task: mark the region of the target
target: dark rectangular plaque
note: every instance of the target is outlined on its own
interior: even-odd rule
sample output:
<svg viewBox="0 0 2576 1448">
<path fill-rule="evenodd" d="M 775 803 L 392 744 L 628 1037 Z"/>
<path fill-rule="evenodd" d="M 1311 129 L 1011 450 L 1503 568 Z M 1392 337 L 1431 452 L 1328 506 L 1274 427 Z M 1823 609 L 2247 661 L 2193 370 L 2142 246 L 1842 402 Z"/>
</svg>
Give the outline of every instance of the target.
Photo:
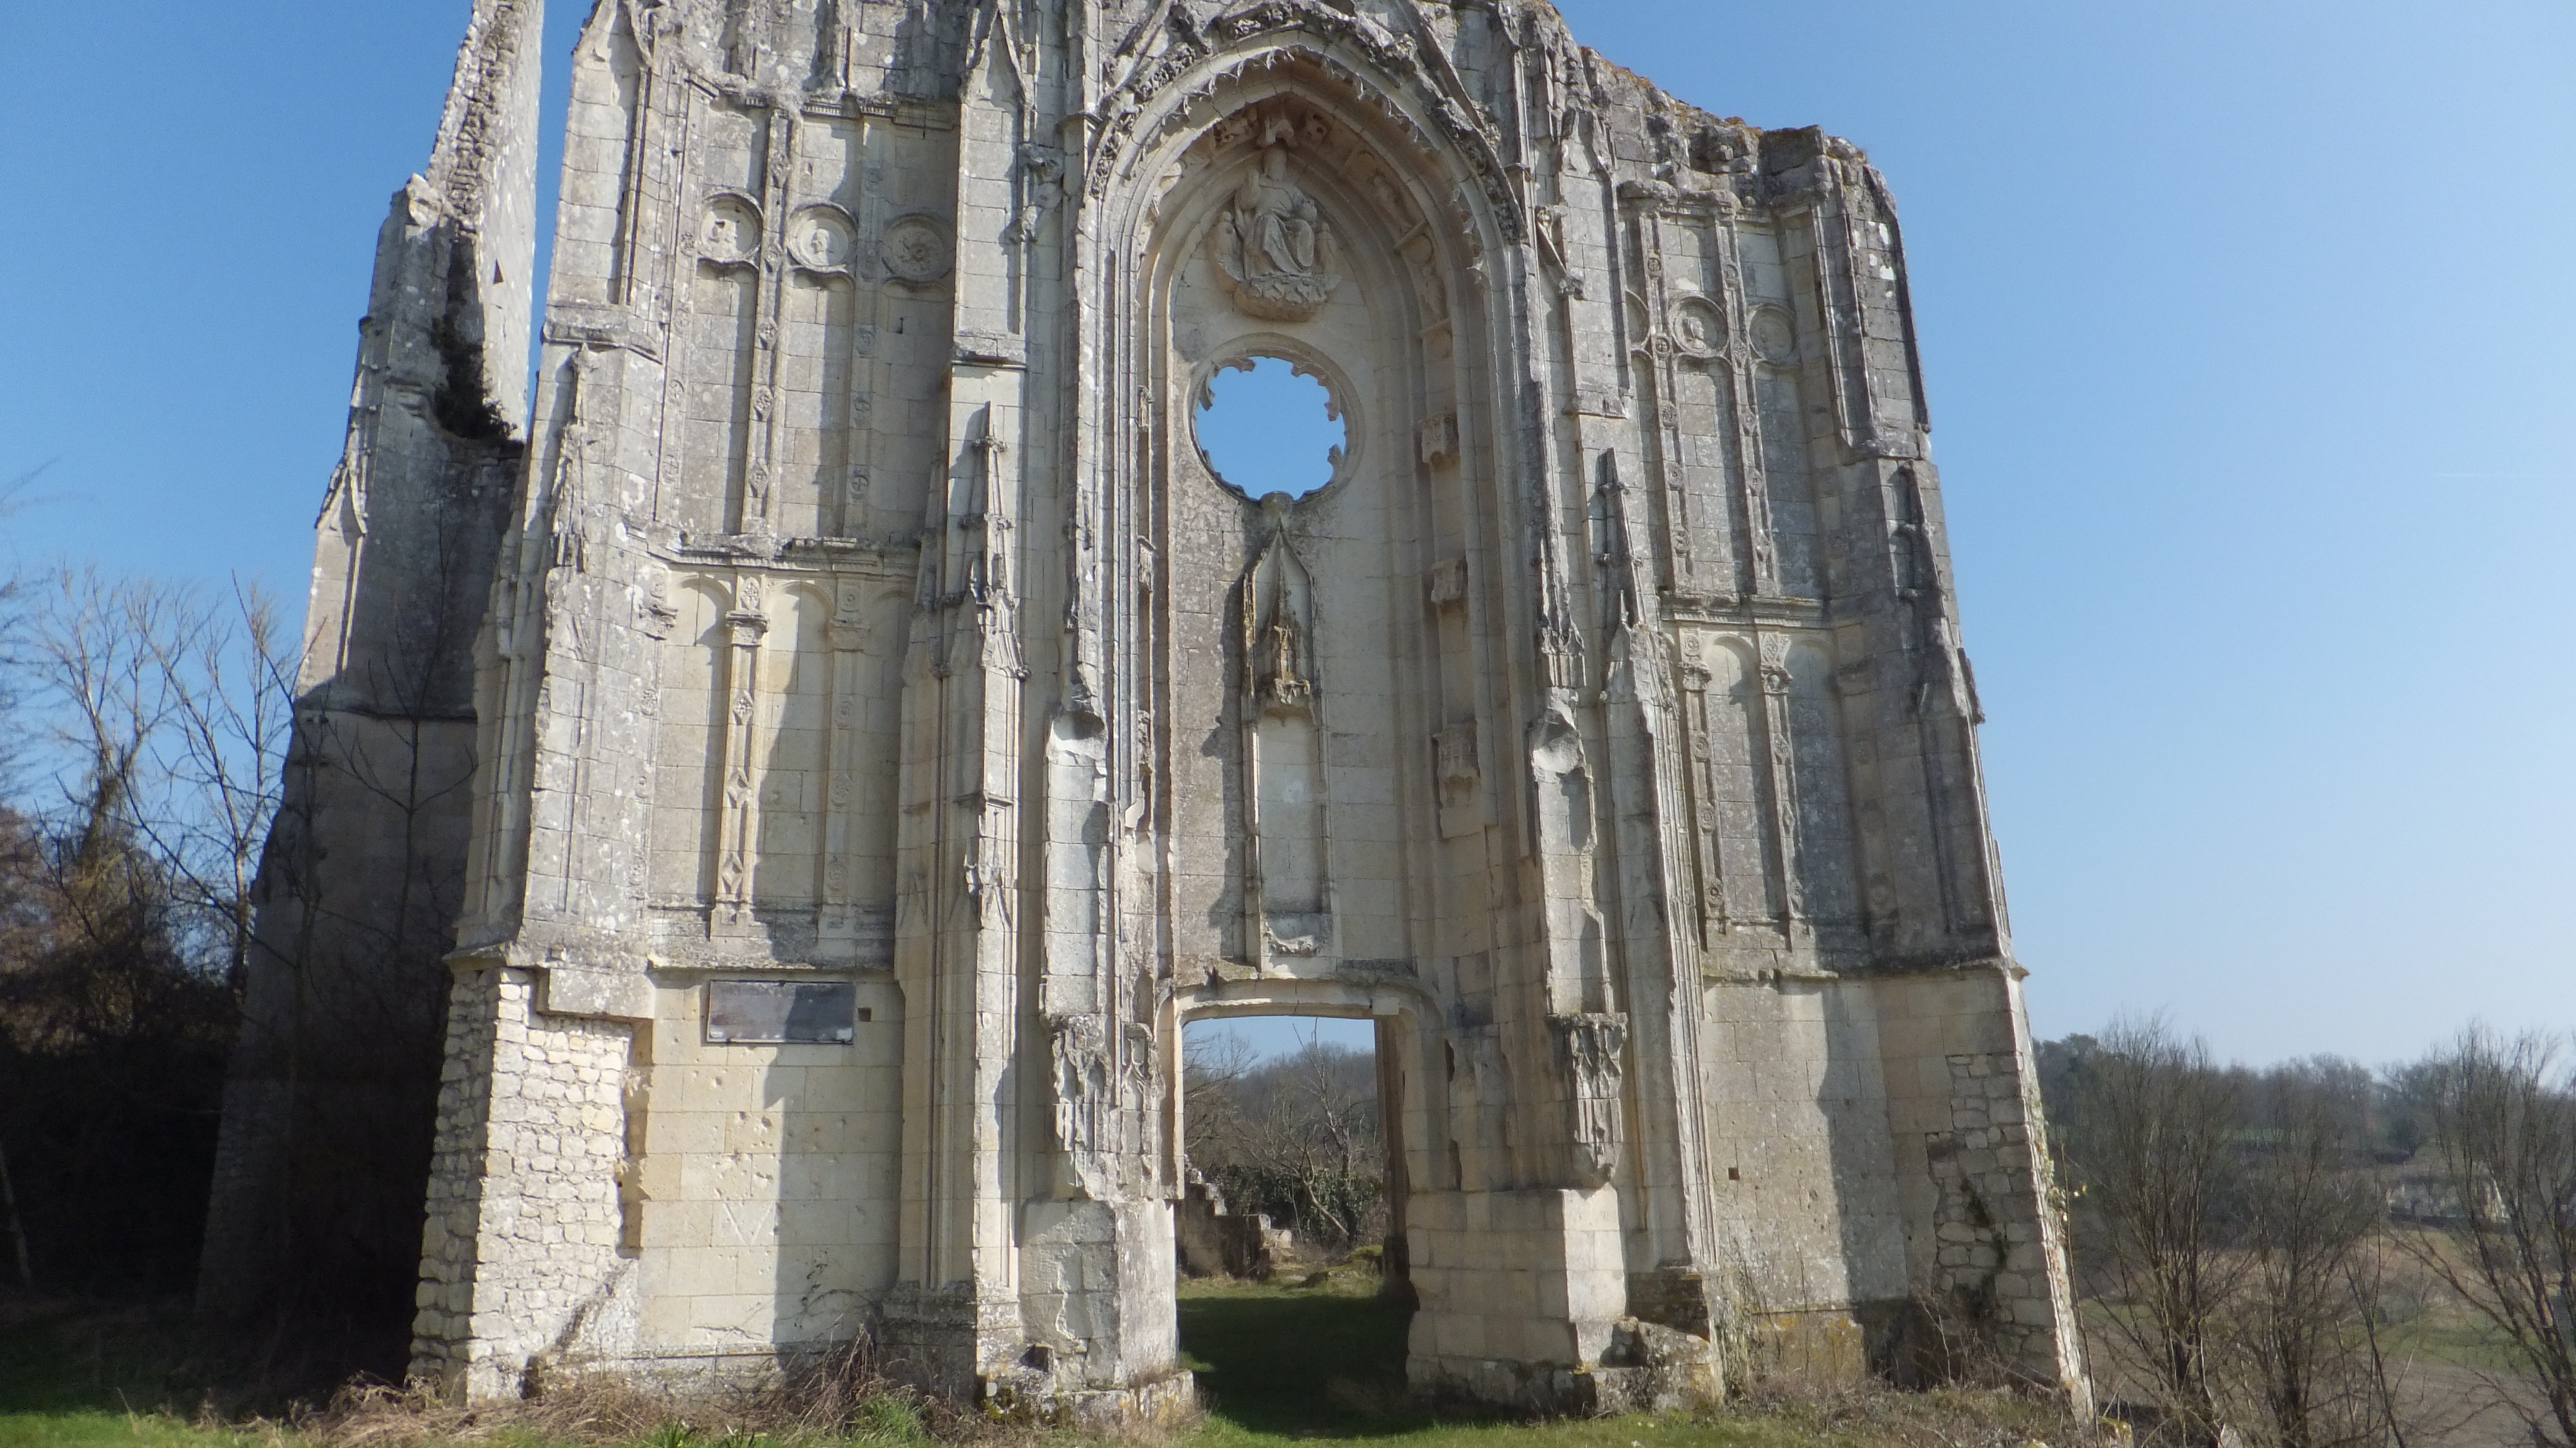
<svg viewBox="0 0 2576 1448">
<path fill-rule="evenodd" d="M 869 1015 L 858 1009 L 856 984 L 844 982 L 718 981 L 709 983 L 706 1034 L 709 1043 L 755 1045 L 804 1044 L 847 1045 L 855 1041 L 855 1026 Z"/>
</svg>

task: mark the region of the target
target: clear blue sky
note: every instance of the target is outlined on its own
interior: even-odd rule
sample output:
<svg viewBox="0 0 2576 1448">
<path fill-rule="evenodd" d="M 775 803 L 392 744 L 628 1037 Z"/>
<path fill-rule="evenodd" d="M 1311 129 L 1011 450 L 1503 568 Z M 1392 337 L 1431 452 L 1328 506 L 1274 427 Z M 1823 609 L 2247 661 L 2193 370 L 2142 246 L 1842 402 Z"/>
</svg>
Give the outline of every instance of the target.
<svg viewBox="0 0 2576 1448">
<path fill-rule="evenodd" d="M 2260 1060 L 2331 1049 L 2373 1060 L 2410 1053 L 2470 1018 L 2576 1027 L 2576 603 L 2576 462 L 2576 6 L 2555 0 L 1711 4 L 1565 0 L 1580 36 L 1695 103 L 1772 127 L 1822 123 L 1870 149 L 1903 205 L 1970 642 L 1991 717 L 1985 753 L 2038 1030 L 2094 1029 L 2120 1008 L 2165 1009 L 2229 1054 Z M 268 0 L 148 7 L 22 2 L 0 58 L 0 477 L 54 462 L 10 536 L 21 559 L 68 554 L 173 574 L 245 571 L 301 597 L 314 509 L 337 452 L 374 235 L 390 196 L 426 157 L 466 0 Z M 556 0 L 547 55 L 559 63 L 585 5 Z"/>
</svg>

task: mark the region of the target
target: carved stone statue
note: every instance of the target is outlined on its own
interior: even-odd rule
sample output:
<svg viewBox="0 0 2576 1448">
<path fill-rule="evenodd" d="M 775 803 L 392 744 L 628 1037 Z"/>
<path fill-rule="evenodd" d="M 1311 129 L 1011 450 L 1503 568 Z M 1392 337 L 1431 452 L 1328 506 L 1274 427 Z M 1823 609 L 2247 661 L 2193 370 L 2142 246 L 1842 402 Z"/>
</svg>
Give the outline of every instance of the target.
<svg viewBox="0 0 2576 1448">
<path fill-rule="evenodd" d="M 1275 616 L 1263 634 L 1259 666 L 1257 693 L 1265 703 L 1282 706 L 1302 706 L 1313 694 L 1312 684 L 1305 678 L 1301 662 L 1302 647 L 1297 626 L 1284 616 Z"/>
<path fill-rule="evenodd" d="M 1624 1014 L 1591 1013 L 1555 1017 L 1553 1021 L 1560 1065 L 1571 1088 L 1571 1126 L 1577 1162 L 1584 1180 L 1606 1184 L 1616 1172 L 1622 1139 L 1620 1104 L 1630 1026 Z"/>
<path fill-rule="evenodd" d="M 1315 317 L 1339 289 L 1338 243 L 1314 199 L 1290 177 L 1287 147 L 1275 143 L 1266 149 L 1259 167 L 1247 177 L 1213 230 L 1212 245 L 1217 268 L 1229 280 L 1237 307 L 1251 316 L 1275 321 L 1307 321 Z"/>
</svg>

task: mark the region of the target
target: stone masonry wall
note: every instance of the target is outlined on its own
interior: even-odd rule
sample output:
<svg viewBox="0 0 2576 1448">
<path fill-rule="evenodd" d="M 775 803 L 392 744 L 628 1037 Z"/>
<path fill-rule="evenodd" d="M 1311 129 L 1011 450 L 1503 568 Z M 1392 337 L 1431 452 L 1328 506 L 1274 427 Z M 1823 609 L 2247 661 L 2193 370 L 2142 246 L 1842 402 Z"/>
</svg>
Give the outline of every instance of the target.
<svg viewBox="0 0 2576 1448">
<path fill-rule="evenodd" d="M 859 1331 L 893 1279 L 902 1017 L 898 992 L 880 983 L 862 985 L 857 1040 L 847 1045 L 734 1045 L 705 1039 L 703 982 L 684 976 L 657 987 L 648 1061 L 639 1061 L 627 1125 L 638 1151 L 627 1181 L 641 1275 L 637 1321 L 622 1339 L 600 1335 L 578 1346 L 604 1356 L 699 1360 L 753 1358 L 846 1340 Z"/>
<path fill-rule="evenodd" d="M 2035 1379 L 2081 1395 L 2086 1391 L 2066 1264 L 2064 1216 L 2049 1155 L 2016 974 L 1996 967 L 1885 981 L 1877 986 L 1901 1184 L 1908 1194 L 1909 1259 L 1918 1294 L 1953 1327 L 1979 1332 L 2001 1360 Z"/>
<path fill-rule="evenodd" d="M 633 1032 L 619 1023 L 543 1018 L 535 1012 L 537 979 L 525 970 L 483 969 L 465 972 L 452 997 L 447 1074 L 442 1086 L 415 1342 L 415 1372 L 461 1385 L 476 1397 L 515 1396 L 533 1362 L 572 1340 L 630 1265 L 622 1247 L 619 1177 L 625 1150 L 623 1099 Z"/>
</svg>

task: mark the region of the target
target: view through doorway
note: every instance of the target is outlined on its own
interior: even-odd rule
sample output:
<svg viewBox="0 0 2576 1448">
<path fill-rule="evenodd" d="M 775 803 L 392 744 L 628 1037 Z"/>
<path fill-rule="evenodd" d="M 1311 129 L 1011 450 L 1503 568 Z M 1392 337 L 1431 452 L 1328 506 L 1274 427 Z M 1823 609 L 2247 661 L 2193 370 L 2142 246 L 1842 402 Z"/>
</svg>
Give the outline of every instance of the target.
<svg viewBox="0 0 2576 1448">
<path fill-rule="evenodd" d="M 1254 1431 L 1307 1434 L 1374 1417 L 1403 1399 L 1412 1296 L 1402 1276 L 1402 1248 L 1388 1249 L 1401 1219 L 1390 1200 L 1392 1136 L 1383 1118 L 1376 1021 L 1278 1016 L 1194 1022 L 1185 1032 L 1185 1143 L 1193 1180 L 1184 1212 L 1179 1320 L 1182 1352 L 1216 1413 Z"/>
</svg>

